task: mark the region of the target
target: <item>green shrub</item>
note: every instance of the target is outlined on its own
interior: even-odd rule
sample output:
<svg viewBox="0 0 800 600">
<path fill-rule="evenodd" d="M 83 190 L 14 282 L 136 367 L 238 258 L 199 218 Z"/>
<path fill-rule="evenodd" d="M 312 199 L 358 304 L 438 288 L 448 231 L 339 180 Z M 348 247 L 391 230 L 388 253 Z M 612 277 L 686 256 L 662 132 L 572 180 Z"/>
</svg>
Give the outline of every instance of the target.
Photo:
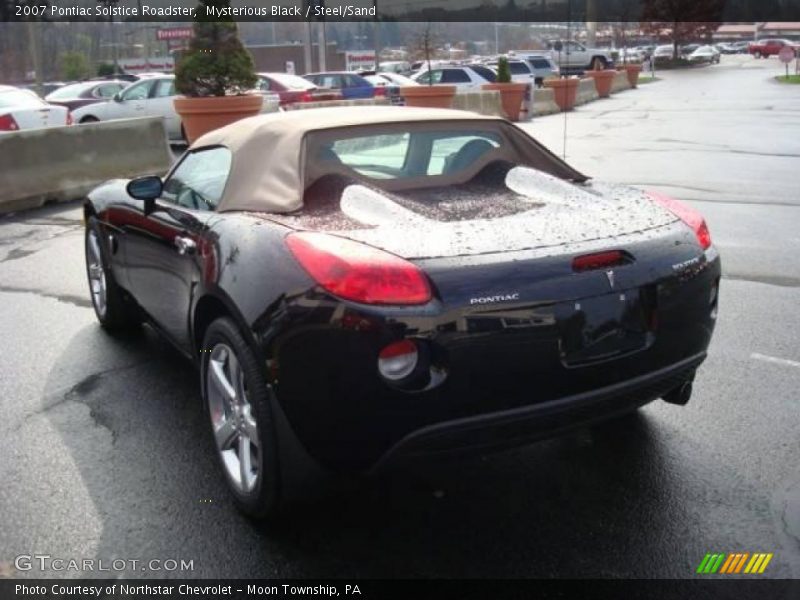
<svg viewBox="0 0 800 600">
<path fill-rule="evenodd" d="M 182 94 L 189 97 L 198 97 L 240 95 L 254 88 L 257 82 L 253 60 L 239 38 L 237 25 L 230 16 L 219 20 L 207 15 L 207 7 L 228 8 L 231 0 L 202 0 L 197 8 L 193 27 L 194 33 L 187 52 L 183 55 L 176 67 L 175 72 L 176 89 Z"/>
<path fill-rule="evenodd" d="M 97 68 L 97 76 L 102 77 L 110 77 L 117 74 L 114 65 L 111 63 L 100 63 Z"/>
<path fill-rule="evenodd" d="M 81 52 L 66 52 L 61 55 L 60 63 L 62 75 L 66 80 L 78 80 L 86 78 L 90 73 L 90 67 L 86 55 Z"/>
<path fill-rule="evenodd" d="M 497 83 L 510 83 L 512 79 L 509 63 L 507 57 L 500 57 L 498 60 L 497 75 L 496 79 Z"/>
</svg>

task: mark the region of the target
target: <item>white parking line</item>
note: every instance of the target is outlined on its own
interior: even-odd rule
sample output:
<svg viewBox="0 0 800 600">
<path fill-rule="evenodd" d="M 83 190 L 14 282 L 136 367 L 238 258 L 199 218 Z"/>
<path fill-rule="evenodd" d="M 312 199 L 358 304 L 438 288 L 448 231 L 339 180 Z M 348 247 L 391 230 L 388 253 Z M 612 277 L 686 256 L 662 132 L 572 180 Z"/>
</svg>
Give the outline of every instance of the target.
<svg viewBox="0 0 800 600">
<path fill-rule="evenodd" d="M 793 367 L 800 368 L 800 362 L 761 354 L 757 353 L 752 353 L 750 357 L 755 360 L 760 360 L 765 362 L 769 362 Z"/>
</svg>

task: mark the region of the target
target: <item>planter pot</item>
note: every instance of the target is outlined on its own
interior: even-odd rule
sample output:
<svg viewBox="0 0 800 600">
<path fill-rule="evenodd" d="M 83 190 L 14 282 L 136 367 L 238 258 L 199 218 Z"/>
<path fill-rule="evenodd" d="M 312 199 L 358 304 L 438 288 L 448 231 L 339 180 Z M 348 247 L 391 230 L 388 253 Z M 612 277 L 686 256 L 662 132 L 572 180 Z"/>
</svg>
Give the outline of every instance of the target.
<svg viewBox="0 0 800 600">
<path fill-rule="evenodd" d="M 177 97 L 174 101 L 175 110 L 181 118 L 187 142 L 190 144 L 207 132 L 214 130 L 246 117 L 254 116 L 260 113 L 264 100 L 262 95 L 251 95 L 195 98 L 191 97 Z"/>
<path fill-rule="evenodd" d="M 590 77 L 594 80 L 595 87 L 600 98 L 608 98 L 610 95 L 612 85 L 616 71 L 610 69 L 608 70 L 594 70 L 586 71 L 585 76 Z"/>
<path fill-rule="evenodd" d="M 579 82 L 578 78 L 561 78 L 557 79 L 546 79 L 544 82 L 545 87 L 553 89 L 555 102 L 559 107 L 562 112 L 572 110 L 575 104 Z"/>
<path fill-rule="evenodd" d="M 642 65 L 638 64 L 625 64 L 617 67 L 618 70 L 626 72 L 628 81 L 632 89 L 636 88 L 638 80 L 639 74 L 642 69 Z"/>
<path fill-rule="evenodd" d="M 456 91 L 456 87 L 452 85 L 419 85 L 417 86 L 404 86 L 400 88 L 400 93 L 404 100 L 406 106 L 437 108 L 451 108 Z"/>
<path fill-rule="evenodd" d="M 523 101 L 528 84 L 522 83 L 491 83 L 487 84 L 483 84 L 481 90 L 495 90 L 500 92 L 501 98 L 501 104 L 506 117 L 512 121 L 518 121 Z"/>
</svg>

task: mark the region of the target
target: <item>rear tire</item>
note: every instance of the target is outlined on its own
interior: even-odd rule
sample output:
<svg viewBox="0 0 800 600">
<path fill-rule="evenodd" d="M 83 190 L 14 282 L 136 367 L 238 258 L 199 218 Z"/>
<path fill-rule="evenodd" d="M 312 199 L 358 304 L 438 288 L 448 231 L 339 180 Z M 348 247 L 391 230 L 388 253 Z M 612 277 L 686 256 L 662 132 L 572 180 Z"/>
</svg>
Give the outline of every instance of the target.
<svg viewBox="0 0 800 600">
<path fill-rule="evenodd" d="M 126 297 L 125 293 L 117 284 L 111 271 L 106 239 L 103 235 L 97 219 L 92 216 L 88 220 L 85 232 L 85 246 L 86 268 L 91 301 L 97 318 L 103 328 L 113 332 L 135 328 L 142 322 L 138 308 L 133 302 Z"/>
<path fill-rule="evenodd" d="M 759 59 L 763 56 L 762 55 L 760 51 L 756 51 L 754 54 L 754 58 Z"/>
<path fill-rule="evenodd" d="M 602 70 L 606 68 L 606 62 L 604 58 L 598 57 L 594 57 L 590 64 L 590 69 L 595 70 Z"/>
<path fill-rule="evenodd" d="M 280 478 L 275 429 L 270 402 L 272 393 L 268 385 L 263 366 L 232 319 L 224 316 L 211 323 L 205 333 L 201 354 L 201 386 L 204 408 L 209 416 L 213 443 L 228 487 L 238 508 L 249 517 L 262 519 L 274 516 L 278 512 Z"/>
</svg>

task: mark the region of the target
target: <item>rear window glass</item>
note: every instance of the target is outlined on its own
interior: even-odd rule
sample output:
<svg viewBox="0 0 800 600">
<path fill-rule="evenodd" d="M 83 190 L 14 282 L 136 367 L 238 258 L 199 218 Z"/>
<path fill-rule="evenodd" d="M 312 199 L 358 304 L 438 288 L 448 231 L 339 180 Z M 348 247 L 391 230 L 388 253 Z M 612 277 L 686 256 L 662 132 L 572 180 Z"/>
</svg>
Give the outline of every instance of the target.
<svg viewBox="0 0 800 600">
<path fill-rule="evenodd" d="M 346 174 L 348 168 L 366 178 L 378 180 L 396 180 L 441 175 L 453 175 L 470 167 L 475 163 L 489 157 L 503 142 L 501 134 L 493 131 L 455 130 L 377 132 L 373 134 L 326 141 L 312 145 L 310 160 L 323 170 Z"/>
<path fill-rule="evenodd" d="M 65 86 L 60 88 L 48 95 L 48 99 L 58 100 L 65 99 L 76 98 L 83 92 L 93 87 L 93 83 L 79 83 Z"/>
<path fill-rule="evenodd" d="M 534 58 L 529 60 L 534 68 L 539 69 L 546 69 L 551 68 L 549 63 L 546 59 L 540 58 Z"/>
<path fill-rule="evenodd" d="M 524 63 L 520 62 L 509 62 L 510 70 L 512 74 L 530 74 L 530 70 Z"/>
</svg>

